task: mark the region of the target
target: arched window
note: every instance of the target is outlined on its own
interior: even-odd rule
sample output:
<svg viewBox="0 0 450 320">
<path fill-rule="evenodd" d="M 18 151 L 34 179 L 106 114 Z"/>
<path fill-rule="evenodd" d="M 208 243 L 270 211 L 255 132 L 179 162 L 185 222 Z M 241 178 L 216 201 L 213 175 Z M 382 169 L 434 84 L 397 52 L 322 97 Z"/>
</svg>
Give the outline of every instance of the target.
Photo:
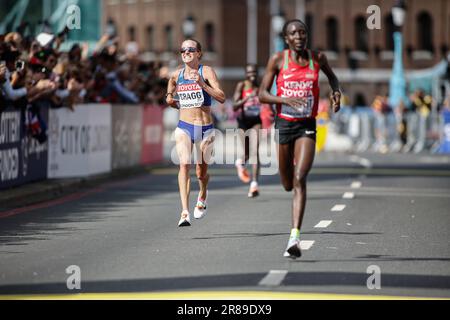
<svg viewBox="0 0 450 320">
<path fill-rule="evenodd" d="M 305 16 L 305 22 L 308 28 L 309 32 L 309 36 L 308 47 L 311 48 L 313 47 L 314 31 L 314 19 L 312 14 L 311 13 L 307 13 Z"/>
<path fill-rule="evenodd" d="M 214 45 L 215 39 L 215 32 L 214 25 L 211 23 L 209 22 L 205 24 L 205 47 L 206 51 L 213 52 L 215 51 Z"/>
<path fill-rule="evenodd" d="M 164 30 L 165 30 L 166 47 L 166 51 L 171 52 L 173 51 L 173 29 L 172 25 L 168 24 L 169 25 L 166 25 Z"/>
<path fill-rule="evenodd" d="M 146 29 L 146 33 L 147 47 L 148 51 L 154 51 L 154 40 L 155 42 L 154 35 L 154 29 L 153 25 L 148 25 Z"/>
<path fill-rule="evenodd" d="M 391 14 L 390 14 L 385 17 L 384 21 L 385 39 L 385 50 L 393 51 L 394 47 L 393 34 L 395 30 L 395 25 L 394 27 L 393 19 Z"/>
<path fill-rule="evenodd" d="M 418 46 L 419 50 L 433 51 L 434 46 L 433 45 L 433 24 L 432 19 L 429 13 L 423 11 L 417 15 L 417 21 Z"/>
<path fill-rule="evenodd" d="M 368 30 L 366 24 L 366 20 L 363 16 L 359 16 L 355 19 L 354 23 L 355 39 L 355 49 L 358 51 L 368 52 Z"/>
<path fill-rule="evenodd" d="M 337 19 L 333 17 L 331 17 L 326 20 L 326 37 L 327 49 L 335 52 L 339 51 L 339 44 L 338 46 L 339 41 L 338 34 L 339 36 L 338 30 L 339 32 Z"/>
</svg>

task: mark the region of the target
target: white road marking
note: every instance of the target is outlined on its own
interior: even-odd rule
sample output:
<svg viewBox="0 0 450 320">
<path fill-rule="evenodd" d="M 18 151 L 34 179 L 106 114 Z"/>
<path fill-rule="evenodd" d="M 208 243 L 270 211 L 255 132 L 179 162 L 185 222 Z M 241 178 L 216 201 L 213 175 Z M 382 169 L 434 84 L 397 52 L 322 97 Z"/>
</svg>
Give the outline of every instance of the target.
<svg viewBox="0 0 450 320">
<path fill-rule="evenodd" d="M 362 167 L 367 168 L 372 168 L 372 162 L 369 160 L 365 158 L 354 155 L 350 156 L 350 161 L 355 162 L 361 165 Z"/>
<path fill-rule="evenodd" d="M 332 220 L 323 220 L 319 222 L 314 228 L 325 228 L 329 226 L 332 222 Z"/>
<path fill-rule="evenodd" d="M 332 211 L 340 211 L 345 210 L 343 209 L 347 206 L 342 204 L 338 204 L 334 206 L 331 210 Z"/>
<path fill-rule="evenodd" d="M 264 286 L 277 286 L 281 284 L 288 272 L 287 270 L 270 270 L 270 271 L 259 283 L 259 285 Z"/>
<path fill-rule="evenodd" d="M 352 181 L 351 188 L 356 189 L 361 188 L 362 184 L 362 182 L 358 181 L 354 181 L 353 183 Z"/>
<path fill-rule="evenodd" d="M 368 243 L 360 242 L 356 242 L 356 244 L 359 244 L 364 245 Z"/>
<path fill-rule="evenodd" d="M 304 241 L 300 241 L 300 246 L 301 250 L 309 250 L 311 248 L 315 241 L 305 240 Z"/>
<path fill-rule="evenodd" d="M 344 199 L 353 199 L 355 195 L 354 194 L 353 192 L 345 192 L 342 197 Z"/>
<path fill-rule="evenodd" d="M 352 224 L 351 223 L 347 223 L 348 226 L 352 226 Z"/>
</svg>

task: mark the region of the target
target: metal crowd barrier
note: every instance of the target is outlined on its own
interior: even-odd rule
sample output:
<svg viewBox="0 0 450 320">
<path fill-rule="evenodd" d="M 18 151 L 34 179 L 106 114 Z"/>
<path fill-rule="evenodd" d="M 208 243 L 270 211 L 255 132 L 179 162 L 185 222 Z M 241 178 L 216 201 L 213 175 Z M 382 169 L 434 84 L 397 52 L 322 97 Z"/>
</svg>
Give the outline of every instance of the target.
<svg viewBox="0 0 450 320">
<path fill-rule="evenodd" d="M 353 143 L 353 151 L 358 152 L 368 151 L 385 153 L 388 152 L 409 152 L 418 153 L 426 151 L 433 152 L 439 142 L 439 133 L 443 131 L 442 120 L 442 116 L 436 113 L 432 113 L 425 115 L 415 112 L 409 112 L 404 115 L 404 120 L 406 124 L 406 143 L 401 141 L 398 128 L 401 124 L 402 119 L 393 112 L 381 114 L 373 111 L 371 107 L 359 107 L 355 108 L 345 107 L 338 113 L 333 115 L 331 119 L 338 130 L 340 134 L 344 134 L 350 137 Z"/>
</svg>

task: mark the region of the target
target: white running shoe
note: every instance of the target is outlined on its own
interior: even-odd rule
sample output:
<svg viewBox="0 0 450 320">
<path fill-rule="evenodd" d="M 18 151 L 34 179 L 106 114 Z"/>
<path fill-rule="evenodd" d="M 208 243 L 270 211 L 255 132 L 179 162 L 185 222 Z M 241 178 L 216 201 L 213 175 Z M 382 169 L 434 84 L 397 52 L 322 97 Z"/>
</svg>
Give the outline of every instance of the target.
<svg viewBox="0 0 450 320">
<path fill-rule="evenodd" d="M 198 197 L 197 203 L 194 209 L 194 218 L 196 219 L 200 219 L 204 217 L 206 215 L 207 211 L 207 205 L 208 191 L 206 191 L 206 197 L 203 201 L 199 198 Z"/>
<path fill-rule="evenodd" d="M 190 213 L 186 210 L 184 210 L 181 215 L 181 217 L 178 224 L 179 227 L 191 226 L 190 219 Z"/>
<path fill-rule="evenodd" d="M 249 198 L 253 198 L 258 196 L 259 194 L 258 183 L 256 181 L 252 181 L 249 189 L 248 196 Z"/>
<path fill-rule="evenodd" d="M 286 250 L 283 256 L 289 258 L 295 259 L 301 257 L 300 241 L 299 238 L 294 237 L 290 237 L 289 240 Z"/>
</svg>

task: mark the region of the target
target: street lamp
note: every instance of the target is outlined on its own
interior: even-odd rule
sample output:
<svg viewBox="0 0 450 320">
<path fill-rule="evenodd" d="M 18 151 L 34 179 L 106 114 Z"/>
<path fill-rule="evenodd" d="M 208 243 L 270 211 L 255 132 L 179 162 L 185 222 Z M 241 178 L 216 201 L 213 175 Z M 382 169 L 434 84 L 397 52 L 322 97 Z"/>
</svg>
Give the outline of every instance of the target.
<svg viewBox="0 0 450 320">
<path fill-rule="evenodd" d="M 184 21 L 182 26 L 183 34 L 185 38 L 185 39 L 190 38 L 195 34 L 195 24 L 194 19 L 190 14 Z"/>
<path fill-rule="evenodd" d="M 405 19 L 406 11 L 405 1 L 401 0 L 397 0 L 391 11 L 394 24 L 396 28 L 393 34 L 394 46 L 394 58 L 392 74 L 390 80 L 389 91 L 390 93 L 389 102 L 394 111 L 395 109 L 397 124 L 400 120 L 399 109 L 401 101 L 406 104 L 406 82 L 403 67 L 402 56 L 403 52 L 402 47 L 402 28 Z M 396 137 L 393 143 L 392 149 L 400 149 L 401 145 L 399 136 L 396 129 Z"/>
<path fill-rule="evenodd" d="M 397 108 L 400 102 L 405 100 L 406 84 L 403 67 L 402 58 L 403 51 L 402 48 L 402 34 L 401 29 L 403 25 L 405 17 L 406 10 L 404 1 L 400 0 L 397 0 L 396 3 L 392 9 L 392 15 L 394 24 L 396 28 L 393 34 L 394 44 L 394 60 L 392 73 L 390 81 L 390 103 L 393 108 Z"/>
</svg>

